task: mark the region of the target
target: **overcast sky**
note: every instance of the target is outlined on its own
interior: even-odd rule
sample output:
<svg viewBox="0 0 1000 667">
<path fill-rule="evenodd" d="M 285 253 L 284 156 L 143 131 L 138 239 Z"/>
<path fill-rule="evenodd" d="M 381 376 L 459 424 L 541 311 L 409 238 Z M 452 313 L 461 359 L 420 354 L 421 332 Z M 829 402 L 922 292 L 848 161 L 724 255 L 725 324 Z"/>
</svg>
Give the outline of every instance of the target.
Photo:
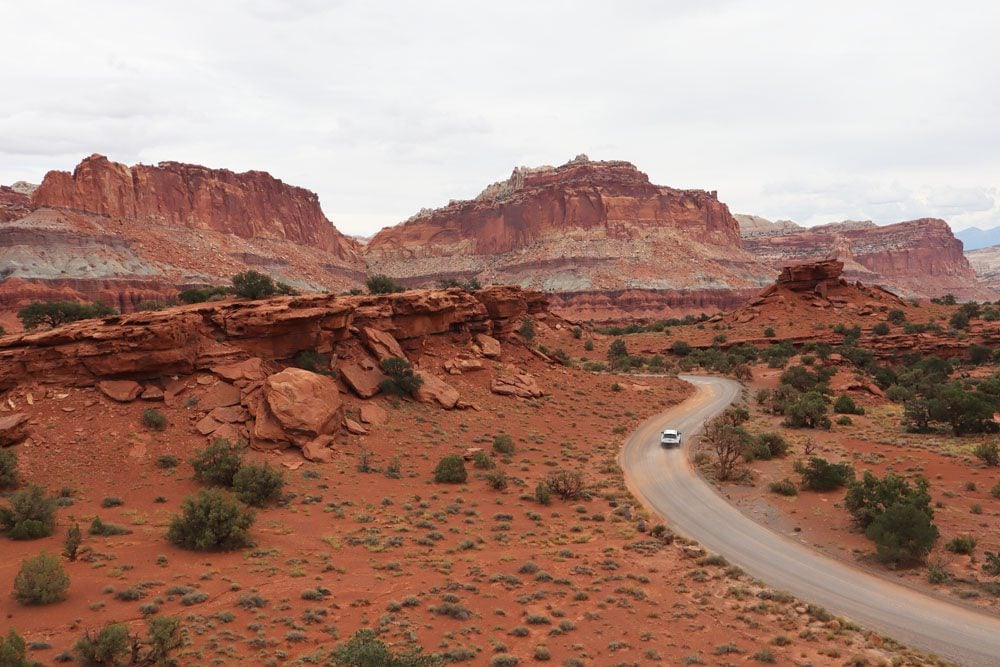
<svg viewBox="0 0 1000 667">
<path fill-rule="evenodd" d="M 516 165 L 560 164 L 579 154 L 632 161 L 657 184 L 716 190 L 732 210 L 812 224 L 850 218 L 886 223 L 926 216 L 945 217 L 957 228 L 1000 224 L 1000 2 L 807 2 L 701 0 L 532 2 L 251 0 L 245 2 L 0 0 L 4 60 L 0 74 L 0 182 L 39 181 L 48 169 L 69 169 L 94 151 L 128 164 L 176 160 L 238 170 L 259 169 L 319 193 L 325 213 L 346 233 L 368 235 L 421 209 L 476 195 L 487 183 L 505 178 Z"/>
</svg>

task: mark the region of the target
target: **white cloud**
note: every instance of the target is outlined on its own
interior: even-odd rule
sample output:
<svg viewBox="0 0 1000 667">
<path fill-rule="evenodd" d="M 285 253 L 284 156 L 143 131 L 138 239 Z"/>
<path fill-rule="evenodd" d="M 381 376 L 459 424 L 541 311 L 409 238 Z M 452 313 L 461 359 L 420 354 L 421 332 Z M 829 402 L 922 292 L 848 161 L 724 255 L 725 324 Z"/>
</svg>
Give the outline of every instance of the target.
<svg viewBox="0 0 1000 667">
<path fill-rule="evenodd" d="M 1000 6 L 979 2 L 845 2 L 827 5 L 786 1 L 653 2 L 640 0 L 467 3 L 450 0 L 387 3 L 259 0 L 237 4 L 212 0 L 153 3 L 41 0 L 4 7 L 5 53 L 16 55 L 0 73 L 0 182 L 40 179 L 49 168 L 67 169 L 94 151 L 124 162 L 178 160 L 234 169 L 260 169 L 318 192 L 327 214 L 346 232 L 366 234 L 404 219 L 420 208 L 474 195 L 488 182 L 505 177 L 516 164 L 561 163 L 583 151 L 595 158 L 631 160 L 659 184 L 717 189 L 732 209 L 811 222 L 843 217 L 872 218 L 882 222 L 932 215 L 946 217 L 956 225 L 999 223 L 996 189 L 1000 175 L 1000 44 L 994 37 Z"/>
</svg>

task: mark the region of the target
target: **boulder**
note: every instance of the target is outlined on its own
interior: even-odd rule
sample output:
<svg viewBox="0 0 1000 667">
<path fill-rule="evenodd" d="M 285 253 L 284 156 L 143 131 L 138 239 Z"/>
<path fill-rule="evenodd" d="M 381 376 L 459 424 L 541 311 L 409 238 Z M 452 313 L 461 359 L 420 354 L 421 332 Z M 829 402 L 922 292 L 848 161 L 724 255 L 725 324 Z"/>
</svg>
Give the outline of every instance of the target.
<svg viewBox="0 0 1000 667">
<path fill-rule="evenodd" d="M 0 416 L 0 447 L 14 446 L 24 440 L 27 436 L 27 432 L 28 416 L 23 413 L 13 413 Z"/>
<path fill-rule="evenodd" d="M 211 441 L 221 438 L 233 443 L 242 441 L 246 443 L 246 438 L 247 434 L 245 428 L 237 424 L 224 423 L 218 426 L 208 439 Z"/>
<path fill-rule="evenodd" d="M 212 410 L 218 407 L 224 407 L 236 405 L 241 402 L 241 392 L 239 388 L 226 382 L 219 381 L 209 388 L 205 393 L 198 397 L 198 407 L 205 410 Z"/>
<path fill-rule="evenodd" d="M 445 371 L 452 375 L 460 375 L 465 372 L 483 370 L 484 366 L 481 360 L 475 359 L 454 358 L 444 361 L 443 366 Z"/>
<path fill-rule="evenodd" d="M 511 395 L 523 398 L 536 398 L 545 395 L 532 375 L 526 372 L 514 369 L 497 377 L 491 384 L 491 392 L 501 395 Z"/>
<path fill-rule="evenodd" d="M 388 423 L 388 413 L 382 408 L 377 405 L 367 403 L 361 405 L 360 410 L 359 418 L 362 423 L 373 425 L 382 425 Z"/>
<path fill-rule="evenodd" d="M 349 433 L 357 435 L 367 435 L 369 431 L 365 426 L 349 418 L 344 418 L 344 425 Z"/>
<path fill-rule="evenodd" d="M 262 359 L 254 357 L 249 359 L 228 364 L 217 366 L 210 368 L 211 372 L 228 381 L 233 382 L 243 379 L 253 381 L 260 381 L 264 380 L 268 373 L 268 369 Z"/>
<path fill-rule="evenodd" d="M 152 401 L 162 401 L 165 399 L 165 395 L 162 389 L 153 385 L 148 385 L 139 397 L 143 400 Z"/>
<path fill-rule="evenodd" d="M 482 351 L 483 356 L 490 358 L 499 358 L 501 354 L 501 345 L 499 341 L 489 335 L 483 334 L 477 334 L 475 340 Z"/>
<path fill-rule="evenodd" d="M 346 362 L 339 367 L 339 372 L 345 383 L 353 392 L 361 398 L 368 399 L 380 393 L 379 383 L 387 377 L 382 372 L 374 368 L 366 369 L 356 362 Z"/>
<path fill-rule="evenodd" d="M 337 385 L 331 377 L 296 368 L 288 368 L 269 377 L 264 383 L 256 411 L 255 440 L 269 440 L 273 442 L 288 441 L 300 446 L 318 436 L 331 434 L 339 425 L 343 416 L 343 408 Z M 283 434 L 276 437 L 276 426 Z"/>
<path fill-rule="evenodd" d="M 433 374 L 422 371 L 416 371 L 415 374 L 422 379 L 422 383 L 415 393 L 414 398 L 418 401 L 424 403 L 436 403 L 446 409 L 453 409 L 459 401 L 460 396 L 457 390 Z"/>
<path fill-rule="evenodd" d="M 380 362 L 386 359 L 394 357 L 407 358 L 396 339 L 390 334 L 384 331 L 371 327 L 362 327 L 359 332 L 361 340 L 369 350 Z"/>
<path fill-rule="evenodd" d="M 307 441 L 302 445 L 301 449 L 303 457 L 312 462 L 325 463 L 333 462 L 334 452 L 330 447 L 334 440 L 332 436 L 327 435 L 323 435 Z"/>
<path fill-rule="evenodd" d="M 105 380 L 97 383 L 97 388 L 108 397 L 119 402 L 129 402 L 133 401 L 141 395 L 143 391 L 143 387 L 139 383 L 128 380 Z"/>
<path fill-rule="evenodd" d="M 235 405 L 233 406 L 224 406 L 213 409 L 208 416 L 219 422 L 228 423 L 244 422 L 248 420 L 249 416 L 246 411 L 242 406 Z"/>
<path fill-rule="evenodd" d="M 208 435 L 216 431 L 222 424 L 214 419 L 210 416 L 205 416 L 195 424 L 196 430 L 203 435 Z"/>
</svg>

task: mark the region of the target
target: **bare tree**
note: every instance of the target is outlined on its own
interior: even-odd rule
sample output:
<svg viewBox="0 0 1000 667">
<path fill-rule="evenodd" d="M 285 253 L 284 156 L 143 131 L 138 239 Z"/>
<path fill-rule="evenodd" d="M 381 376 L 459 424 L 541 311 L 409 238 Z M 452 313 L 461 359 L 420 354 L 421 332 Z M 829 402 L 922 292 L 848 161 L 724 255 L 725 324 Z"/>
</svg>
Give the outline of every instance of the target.
<svg viewBox="0 0 1000 667">
<path fill-rule="evenodd" d="M 724 413 L 706 424 L 703 437 L 706 442 L 713 448 L 717 456 L 718 478 L 722 480 L 732 479 L 749 441 L 749 434 L 742 428 L 733 423 L 733 415 Z"/>
</svg>

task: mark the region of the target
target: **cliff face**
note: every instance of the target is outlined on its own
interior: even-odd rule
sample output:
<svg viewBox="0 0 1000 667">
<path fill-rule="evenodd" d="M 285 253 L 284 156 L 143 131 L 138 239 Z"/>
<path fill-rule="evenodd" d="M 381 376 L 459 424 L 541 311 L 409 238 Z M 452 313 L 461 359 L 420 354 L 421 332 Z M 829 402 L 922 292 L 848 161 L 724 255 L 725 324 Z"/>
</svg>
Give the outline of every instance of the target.
<svg viewBox="0 0 1000 667">
<path fill-rule="evenodd" d="M 934 297 L 950 292 L 963 299 L 996 299 L 996 294 L 978 281 L 975 273 L 963 254 L 961 242 L 955 238 L 949 226 L 943 220 L 926 218 L 879 227 L 869 222 L 847 222 L 766 235 L 747 236 L 743 240 L 743 247 L 776 269 L 789 264 L 834 258 L 844 262 L 844 275 L 847 279 L 882 285 L 905 297 Z"/>
<path fill-rule="evenodd" d="M 286 184 L 263 172 L 240 173 L 172 162 L 128 167 L 97 155 L 84 159 L 73 172 L 50 172 L 36 189 L 0 190 L 0 259 L 6 271 L 0 278 L 0 308 L 14 309 L 32 299 L 101 299 L 125 311 L 146 300 L 169 300 L 181 289 L 198 285 L 227 283 L 233 274 L 254 268 L 305 291 L 336 291 L 358 286 L 365 278 L 357 242 L 339 233 L 322 212 L 315 193 Z"/>
<path fill-rule="evenodd" d="M 636 293 L 643 293 L 644 310 L 657 311 L 660 317 L 672 312 L 689 312 L 686 299 L 677 297 L 678 292 L 723 293 L 759 287 L 773 279 L 773 273 L 740 248 L 739 225 L 714 192 L 674 189 L 651 184 L 647 176 L 627 162 L 592 162 L 582 156 L 562 166 L 515 170 L 508 180 L 488 186 L 476 199 L 452 203 L 441 209 L 422 212 L 399 226 L 384 229 L 367 244 L 364 252 L 370 273 L 385 273 L 412 285 L 429 285 L 443 278 L 476 278 L 482 282 L 512 283 L 553 293 L 553 309 L 570 319 L 580 314 L 572 305 L 600 295 L 601 307 L 589 313 L 587 319 L 622 319 L 638 315 L 631 307 Z"/>
<path fill-rule="evenodd" d="M 174 162 L 161 162 L 157 166 L 139 165 L 131 167 L 109 161 L 105 156 L 93 155 L 81 162 L 72 173 L 57 171 L 49 172 L 32 196 L 33 207 L 65 208 L 111 217 L 164 225 L 217 231 L 248 239 L 261 238 L 284 240 L 326 251 L 344 260 L 356 256 L 356 245 L 337 231 L 323 213 L 316 194 L 302 188 L 288 185 L 264 172 L 254 171 L 237 174 L 230 171 Z"/>
</svg>

